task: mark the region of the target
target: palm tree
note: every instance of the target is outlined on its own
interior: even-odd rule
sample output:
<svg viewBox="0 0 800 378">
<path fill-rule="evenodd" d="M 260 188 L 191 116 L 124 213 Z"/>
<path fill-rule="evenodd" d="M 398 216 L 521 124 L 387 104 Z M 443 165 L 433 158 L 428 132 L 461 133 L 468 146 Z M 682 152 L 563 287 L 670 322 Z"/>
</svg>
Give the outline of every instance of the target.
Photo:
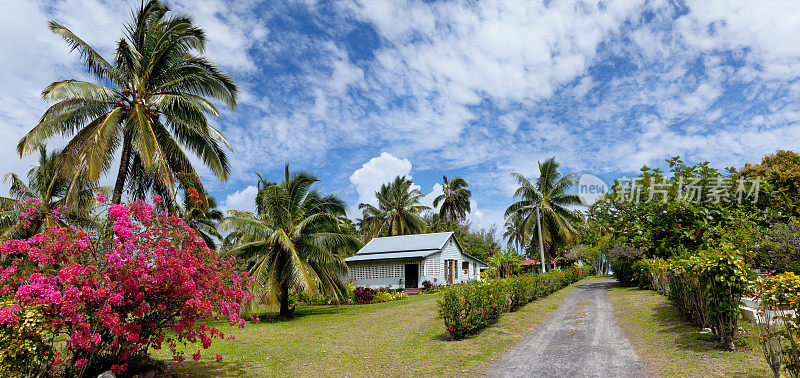
<svg viewBox="0 0 800 378">
<path fill-rule="evenodd" d="M 513 248 L 519 251 L 525 252 L 526 246 L 530 239 L 530 235 L 527 234 L 527 230 L 522 225 L 524 218 L 518 214 L 514 214 L 507 218 L 505 224 L 506 230 L 502 236 L 507 240 L 507 244 L 509 248 Z"/>
<path fill-rule="evenodd" d="M 520 218 L 519 222 L 520 232 L 530 236 L 532 242 L 538 242 L 541 250 L 541 257 L 544 273 L 545 254 L 554 259 L 556 250 L 559 245 L 567 244 L 575 239 L 576 233 L 573 225 L 581 221 L 580 215 L 576 212 L 568 209 L 567 206 L 581 204 L 578 195 L 565 193 L 569 188 L 576 184 L 573 173 L 561 176 L 558 170 L 559 165 L 553 157 L 538 165 L 540 174 L 534 185 L 520 173 L 511 173 L 519 185 L 514 196 L 521 199 L 507 208 L 505 215 L 507 219 L 516 216 Z"/>
<path fill-rule="evenodd" d="M 10 188 L 11 198 L 0 197 L 0 239 L 20 238 L 30 236 L 40 232 L 45 227 L 61 223 L 51 215 L 58 210 L 64 218 L 82 225 L 87 226 L 91 224 L 90 209 L 95 201 L 94 197 L 96 192 L 103 192 L 104 188 L 96 188 L 83 180 L 78 175 L 69 179 L 62 175 L 58 165 L 59 155 L 57 151 L 48 154 L 46 148 L 43 144 L 39 149 L 39 163 L 29 171 L 27 177 L 27 183 L 14 173 L 6 174 L 5 179 L 10 182 Z M 14 206 L 20 200 L 33 199 L 39 203 L 37 212 L 32 217 L 27 219 L 30 223 L 27 227 L 16 218 L 20 211 Z"/>
<path fill-rule="evenodd" d="M 63 150 L 61 166 L 70 168 L 74 174 L 95 182 L 110 169 L 116 151 L 121 150 L 121 157 L 111 203 L 119 204 L 127 179 L 147 175 L 157 183 L 152 190 L 174 201 L 175 193 L 173 186 L 175 180 L 192 180 L 203 198 L 205 194 L 199 178 L 184 149 L 191 151 L 223 182 L 228 178 L 229 165 L 224 148 L 231 148 L 221 134 L 208 123 L 207 115 L 219 117 L 219 113 L 207 98 L 218 100 L 232 108 L 236 105 L 237 88 L 227 76 L 201 56 L 205 43 L 205 35 L 187 15 L 172 15 L 167 7 L 156 0 L 151 0 L 134 14 L 133 20 L 126 24 L 124 37 L 117 42 L 113 61 L 109 62 L 70 30 L 54 21 L 49 22 L 49 29 L 64 40 L 72 49 L 79 52 L 88 72 L 97 82 L 66 80 L 54 82 L 44 89 L 42 96 L 45 101 L 55 102 L 42 116 L 39 123 L 18 142 L 17 151 L 21 156 L 29 154 L 45 141 L 56 135 L 71 138 Z"/>
<path fill-rule="evenodd" d="M 201 237 L 209 248 L 216 249 L 217 247 L 215 240 L 221 240 L 222 236 L 217 229 L 218 224 L 224 217 L 223 212 L 218 209 L 215 198 L 211 196 L 207 196 L 207 202 L 195 203 L 187 192 L 184 192 L 183 204 L 177 207 L 177 212 L 178 216 L 184 219 L 189 226 L 197 232 L 197 235 Z"/>
<path fill-rule="evenodd" d="M 380 190 L 376 192 L 378 203 L 377 207 L 370 204 L 359 203 L 359 208 L 362 212 L 362 218 L 360 222 L 370 227 L 373 236 L 391 236 L 423 233 L 427 228 L 427 224 L 421 213 L 430 208 L 419 203 L 423 196 L 419 189 L 413 188 L 413 182 L 404 177 L 397 176 L 394 181 L 381 186 Z"/>
<path fill-rule="evenodd" d="M 284 172 L 284 179 L 279 185 L 260 178 L 256 200 L 256 214 L 244 211 L 230 211 L 230 215 L 219 224 L 222 231 L 233 231 L 225 240 L 232 244 L 230 251 L 251 264 L 249 271 L 256 280 L 254 292 L 262 303 L 280 304 L 280 317 L 289 317 L 295 308 L 289 308 L 289 292 L 323 293 L 338 303 L 347 295 L 346 286 L 342 279 L 347 275 L 347 267 L 342 258 L 337 252 L 344 250 L 358 250 L 361 245 L 360 240 L 342 229 L 338 218 L 346 213 L 344 202 L 335 195 L 323 196 L 311 186 L 319 180 L 303 171 L 290 174 L 288 164 Z"/>
<path fill-rule="evenodd" d="M 498 252 L 489 257 L 487 263 L 495 269 L 495 273 L 498 278 L 508 278 L 514 274 L 514 268 L 517 267 L 522 259 L 520 255 L 514 250 L 509 249 L 504 251 Z"/>
<path fill-rule="evenodd" d="M 466 218 L 466 214 L 470 212 L 470 203 L 471 191 L 465 188 L 469 186 L 465 180 L 460 177 L 450 180 L 443 174 L 443 194 L 436 197 L 433 203 L 434 208 L 441 206 L 439 209 L 439 218 L 445 222 L 456 223 Z"/>
</svg>

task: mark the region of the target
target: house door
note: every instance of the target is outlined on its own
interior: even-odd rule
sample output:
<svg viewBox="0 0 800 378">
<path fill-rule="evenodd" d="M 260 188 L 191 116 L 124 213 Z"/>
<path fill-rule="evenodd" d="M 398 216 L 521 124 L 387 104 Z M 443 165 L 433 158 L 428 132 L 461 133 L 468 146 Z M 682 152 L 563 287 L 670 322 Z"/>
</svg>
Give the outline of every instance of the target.
<svg viewBox="0 0 800 378">
<path fill-rule="evenodd" d="M 405 264 L 405 288 L 418 288 L 419 270 L 419 264 Z"/>
</svg>

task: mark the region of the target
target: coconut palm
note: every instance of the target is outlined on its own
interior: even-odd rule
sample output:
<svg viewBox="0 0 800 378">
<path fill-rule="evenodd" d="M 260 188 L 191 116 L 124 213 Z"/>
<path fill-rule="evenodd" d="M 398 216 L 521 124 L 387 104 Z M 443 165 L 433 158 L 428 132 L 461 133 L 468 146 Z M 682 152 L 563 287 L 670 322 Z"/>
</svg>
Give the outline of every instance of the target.
<svg viewBox="0 0 800 378">
<path fill-rule="evenodd" d="M 515 193 L 515 197 L 521 199 L 507 208 L 505 215 L 507 219 L 515 216 L 521 218 L 517 222 L 520 229 L 518 232 L 528 235 L 533 243 L 539 244 L 541 238 L 542 254 L 554 258 L 558 246 L 572 242 L 577 235 L 573 225 L 581 221 L 580 214 L 567 208 L 568 206 L 581 204 L 578 195 L 565 193 L 569 188 L 576 184 L 573 172 L 563 176 L 558 172 L 559 165 L 553 157 L 543 162 L 538 163 L 540 175 L 534 184 L 519 173 L 511 173 L 520 186 Z M 541 226 L 537 231 L 537 214 L 541 214 L 540 219 Z"/>
<path fill-rule="evenodd" d="M 362 212 L 362 218 L 360 222 L 368 226 L 372 232 L 372 236 L 391 236 L 423 233 L 427 228 L 427 223 L 421 213 L 430 208 L 419 203 L 423 196 L 418 188 L 413 188 L 413 182 L 404 177 L 397 176 L 394 181 L 381 186 L 380 190 L 376 192 L 378 207 L 363 203 L 359 204 L 359 208 Z"/>
<path fill-rule="evenodd" d="M 116 151 L 122 151 L 111 202 L 120 203 L 126 180 L 146 174 L 158 184 L 152 187 L 159 195 L 175 200 L 174 180 L 193 180 L 201 196 L 205 196 L 200 180 L 186 152 L 191 150 L 222 182 L 227 179 L 230 170 L 224 148 L 231 149 L 220 133 L 209 124 L 208 116 L 219 117 L 219 113 L 208 99 L 216 99 L 232 108 L 236 105 L 237 88 L 227 76 L 201 56 L 205 45 L 205 35 L 187 15 L 174 15 L 158 0 L 152 0 L 134 13 L 133 20 L 125 25 L 125 36 L 117 42 L 113 60 L 109 62 L 84 41 L 68 29 L 54 21 L 49 22 L 49 29 L 64 40 L 72 49 L 78 51 L 88 72 L 97 81 L 66 80 L 54 82 L 44 89 L 42 96 L 45 101 L 55 102 L 42 116 L 39 123 L 19 141 L 16 151 L 22 156 L 32 153 L 41 144 L 54 136 L 71 137 L 63 151 L 60 166 L 71 168 L 74 174 L 95 182 L 110 169 Z"/>
<path fill-rule="evenodd" d="M 522 225 L 524 218 L 518 214 L 514 214 L 507 218 L 505 224 L 506 230 L 502 236 L 507 240 L 507 244 L 509 248 L 513 248 L 520 251 L 525 251 L 527 245 L 530 239 L 530 235 L 527 234 L 527 230 Z"/>
<path fill-rule="evenodd" d="M 487 263 L 494 268 L 494 275 L 499 278 L 506 278 L 512 276 L 514 273 L 515 267 L 518 267 L 520 262 L 522 259 L 520 255 L 514 250 L 509 249 L 504 251 L 498 252 L 489 257 Z"/>
<path fill-rule="evenodd" d="M 27 183 L 14 173 L 7 174 L 5 178 L 10 184 L 10 198 L 0 197 L 0 239 L 21 238 L 41 232 L 43 227 L 61 223 L 51 215 L 57 210 L 64 219 L 86 226 L 91 225 L 90 209 L 93 205 L 96 192 L 106 192 L 104 188 L 96 188 L 83 180 L 78 176 L 67 178 L 62 175 L 58 165 L 59 155 L 57 151 L 49 153 L 44 145 L 38 148 L 39 154 L 38 165 L 33 167 L 27 174 Z M 27 227 L 16 218 L 20 213 L 15 204 L 23 200 L 32 200 L 38 203 L 36 213 L 26 218 L 29 223 Z"/>
<path fill-rule="evenodd" d="M 357 237 L 346 232 L 340 226 L 338 217 L 345 214 L 345 203 L 335 195 L 324 196 L 310 186 L 319 180 L 307 173 L 299 172 L 290 174 L 288 164 L 285 168 L 283 182 L 276 184 L 260 178 L 256 200 L 256 214 L 244 211 L 232 211 L 219 225 L 221 231 L 234 231 L 225 239 L 231 246 L 229 252 L 250 263 L 249 273 L 257 279 L 254 292 L 262 303 L 280 304 L 280 317 L 289 317 L 295 308 L 289 308 L 289 292 L 305 292 L 311 294 L 320 292 L 338 302 L 347 296 L 346 286 L 342 279 L 347 275 L 347 267 L 338 251 L 347 250 L 357 250 L 362 245 Z"/>
<path fill-rule="evenodd" d="M 439 207 L 439 218 L 446 222 L 456 223 L 466 218 L 466 216 L 470 211 L 470 203 L 471 191 L 465 188 L 469 186 L 465 180 L 460 177 L 450 180 L 443 174 L 443 194 L 436 197 L 433 203 L 434 208 Z M 441 202 L 441 207 L 438 206 Z"/>
<path fill-rule="evenodd" d="M 217 229 L 218 224 L 224 217 L 223 212 L 218 209 L 216 201 L 214 197 L 208 196 L 206 202 L 195 203 L 187 192 L 184 192 L 183 204 L 177 207 L 177 212 L 178 216 L 184 219 L 189 226 L 197 232 L 197 235 L 201 237 L 209 248 L 216 249 L 217 247 L 215 240 L 221 240 L 222 236 Z"/>
</svg>

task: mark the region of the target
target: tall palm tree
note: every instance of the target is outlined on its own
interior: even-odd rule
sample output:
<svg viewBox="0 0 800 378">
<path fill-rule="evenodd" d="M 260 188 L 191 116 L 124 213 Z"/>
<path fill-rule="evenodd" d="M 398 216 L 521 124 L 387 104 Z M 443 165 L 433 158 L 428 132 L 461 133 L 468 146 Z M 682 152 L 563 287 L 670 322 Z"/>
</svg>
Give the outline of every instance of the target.
<svg viewBox="0 0 800 378">
<path fill-rule="evenodd" d="M 370 204 L 359 203 L 359 208 L 362 212 L 362 223 L 367 224 L 372 228 L 372 236 L 390 236 L 423 233 L 427 228 L 427 222 L 421 214 L 424 210 L 429 210 L 429 207 L 419 204 L 423 196 L 419 189 L 413 188 L 413 182 L 404 177 L 397 176 L 394 181 L 381 186 L 380 190 L 376 192 L 378 203 L 377 207 Z"/>
<path fill-rule="evenodd" d="M 6 174 L 5 179 L 10 182 L 10 198 L 0 197 L 0 239 L 19 238 L 29 236 L 41 232 L 44 227 L 59 223 L 52 215 L 53 211 L 58 210 L 64 218 L 87 227 L 91 222 L 90 209 L 95 201 L 94 197 L 96 192 L 104 192 L 105 188 L 96 188 L 79 177 L 65 178 L 58 166 L 59 152 L 55 151 L 49 154 L 43 144 L 38 150 L 39 154 L 38 165 L 33 167 L 27 174 L 27 183 L 14 173 Z M 30 223 L 27 227 L 16 218 L 20 211 L 13 204 L 26 199 L 33 199 L 39 203 L 38 210 L 32 217 L 27 219 Z"/>
<path fill-rule="evenodd" d="M 134 14 L 133 20 L 125 25 L 125 36 L 117 42 L 114 58 L 110 63 L 84 41 L 65 27 L 51 20 L 49 29 L 64 40 L 72 49 L 79 52 L 88 72 L 97 81 L 66 80 L 54 82 L 42 91 L 44 101 L 55 102 L 42 116 L 39 123 L 18 142 L 17 151 L 21 156 L 30 154 L 41 144 L 55 135 L 71 137 L 63 151 L 61 165 L 72 169 L 74 174 L 95 182 L 110 169 L 115 153 L 120 149 L 121 157 L 111 202 L 119 204 L 127 179 L 145 174 L 158 183 L 152 188 L 167 198 L 175 200 L 174 180 L 192 180 L 203 198 L 205 193 L 196 172 L 185 151 L 192 151 L 222 182 L 228 178 L 229 165 L 224 148 L 231 149 L 220 133 L 209 124 L 207 116 L 219 117 L 219 113 L 208 99 L 218 100 L 232 108 L 236 105 L 237 88 L 227 76 L 201 56 L 205 45 L 205 35 L 187 15 L 172 15 L 168 7 L 155 0 L 151 0 Z"/>
<path fill-rule="evenodd" d="M 470 212 L 470 203 L 471 191 L 465 188 L 469 186 L 465 180 L 460 177 L 450 180 L 443 174 L 443 194 L 436 197 L 433 203 L 434 208 L 439 207 L 439 218 L 445 222 L 456 223 L 466 218 L 466 214 Z M 438 206 L 441 202 L 441 207 Z"/>
<path fill-rule="evenodd" d="M 288 164 L 285 168 L 283 182 L 276 184 L 260 178 L 256 204 L 256 213 L 232 210 L 219 226 L 222 231 L 234 231 L 225 239 L 232 244 L 229 252 L 250 263 L 250 274 L 256 278 L 255 293 L 262 303 L 279 303 L 281 317 L 289 317 L 295 308 L 289 308 L 289 292 L 322 293 L 338 302 L 346 296 L 346 286 L 342 279 L 347 273 L 347 267 L 338 251 L 357 250 L 361 245 L 360 239 L 342 229 L 338 218 L 346 213 L 344 202 L 335 195 L 324 196 L 310 186 L 319 180 L 307 173 L 299 172 L 290 174 Z"/>
<path fill-rule="evenodd" d="M 209 248 L 216 249 L 217 247 L 215 240 L 221 240 L 222 236 L 217 229 L 218 224 L 224 217 L 223 212 L 218 209 L 215 198 L 211 196 L 207 196 L 207 200 L 203 203 L 197 204 L 191 199 L 188 193 L 184 193 L 183 204 L 177 207 L 177 214 L 186 221 L 187 225 L 196 231 L 197 235 L 201 237 Z"/>
<path fill-rule="evenodd" d="M 579 223 L 581 219 L 578 213 L 567 208 L 568 206 L 581 204 L 578 195 L 565 193 L 569 188 L 576 184 L 573 172 L 563 176 L 558 172 L 559 165 L 553 157 L 543 162 L 538 163 L 540 174 L 535 183 L 531 182 L 519 173 L 511 173 L 519 185 L 514 196 L 521 199 L 509 206 L 504 214 L 507 219 L 515 216 L 520 218 L 519 226 L 524 235 L 530 235 L 531 241 L 540 244 L 543 248 L 542 254 L 554 258 L 558 246 L 566 244 L 574 240 L 576 236 L 576 231 L 573 225 Z M 542 225 L 537 230 L 537 224 Z M 544 260 L 546 256 L 540 256 Z"/>
</svg>

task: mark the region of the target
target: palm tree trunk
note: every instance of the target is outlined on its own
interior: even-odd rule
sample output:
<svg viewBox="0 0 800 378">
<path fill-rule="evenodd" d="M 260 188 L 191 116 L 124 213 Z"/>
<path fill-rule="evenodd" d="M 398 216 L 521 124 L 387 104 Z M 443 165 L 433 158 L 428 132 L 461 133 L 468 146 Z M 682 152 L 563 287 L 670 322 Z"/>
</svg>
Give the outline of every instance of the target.
<svg viewBox="0 0 800 378">
<path fill-rule="evenodd" d="M 132 136 L 130 132 L 126 132 L 124 138 L 123 142 L 121 160 L 112 198 L 112 204 L 120 204 L 126 178 L 128 173 L 128 169 L 130 161 L 130 155 L 132 147 Z"/>
<path fill-rule="evenodd" d="M 536 211 L 537 223 L 538 237 L 540 253 L 540 258 L 542 270 L 541 274 L 545 274 L 547 272 L 546 268 L 546 264 L 543 244 L 542 235 L 541 216 L 539 207 L 537 204 Z"/>
<path fill-rule="evenodd" d="M 287 318 L 291 316 L 295 308 L 289 308 L 289 287 L 288 282 L 284 282 L 280 284 L 279 302 L 280 300 L 280 309 L 279 318 Z"/>
</svg>

